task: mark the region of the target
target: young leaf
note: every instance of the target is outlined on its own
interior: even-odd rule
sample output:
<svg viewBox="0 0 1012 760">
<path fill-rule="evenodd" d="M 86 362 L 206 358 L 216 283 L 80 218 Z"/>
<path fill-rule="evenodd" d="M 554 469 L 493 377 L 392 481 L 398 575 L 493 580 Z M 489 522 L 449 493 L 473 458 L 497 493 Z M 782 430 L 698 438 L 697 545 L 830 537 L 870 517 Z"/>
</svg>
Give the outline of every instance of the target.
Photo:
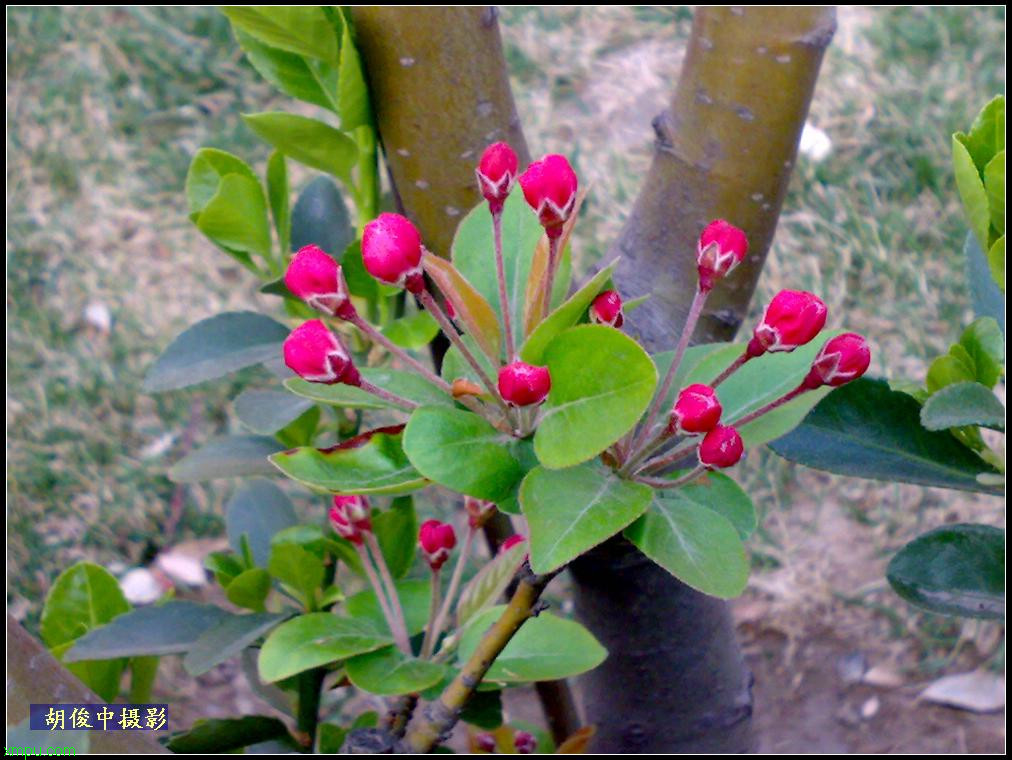
<svg viewBox="0 0 1012 760">
<path fill-rule="evenodd" d="M 224 6 L 222 12 L 232 24 L 266 44 L 296 54 L 334 63 L 338 63 L 339 43 L 336 31 L 320 6 Z"/>
<path fill-rule="evenodd" d="M 562 332 L 548 346 L 544 354 L 544 361 L 550 369 L 552 385 L 534 441 L 535 451 L 542 464 L 551 468 L 570 467 L 592 458 L 617 441 L 634 426 L 648 406 L 657 381 L 657 372 L 651 359 L 633 339 L 610 327 L 595 325 L 581 325 Z"/>
<path fill-rule="evenodd" d="M 356 159 L 357 149 L 355 142 L 342 132 L 322 122 L 307 117 L 281 112 L 266 112 L 243 115 L 243 120 L 257 135 L 294 160 L 347 181 Z"/>
<path fill-rule="evenodd" d="M 278 151 L 273 151 L 267 163 L 266 183 L 268 198 L 283 263 L 290 248 L 291 218 L 289 202 L 289 188 L 287 166 L 284 154 Z"/>
<path fill-rule="evenodd" d="M 563 470 L 551 470 L 541 467 L 532 470 L 523 480 L 520 490 L 520 504 L 530 529 L 530 564 L 535 573 L 546 573 L 564 565 L 617 533 L 639 517 L 649 505 L 653 491 L 646 485 L 619 478 L 615 473 L 595 464 L 590 463 Z"/>
<path fill-rule="evenodd" d="M 227 152 L 212 148 L 202 148 L 194 156 L 189 167 L 185 183 L 185 192 L 192 220 L 201 212 L 218 192 L 221 181 L 227 174 L 238 174 L 258 184 L 257 174 L 241 159 Z"/>
<path fill-rule="evenodd" d="M 996 240 L 987 253 L 987 259 L 988 265 L 993 281 L 1000 289 L 1003 294 L 1005 291 L 1005 236 L 1003 235 Z M 1004 318 L 1001 322 L 1004 329 Z"/>
<path fill-rule="evenodd" d="M 990 214 L 988 198 L 981 176 L 969 152 L 957 132 L 952 141 L 954 174 L 958 191 L 970 226 L 983 248 L 989 245 L 988 232 L 990 224 Z"/>
<path fill-rule="evenodd" d="M 649 511 L 625 531 L 625 536 L 647 556 L 687 585 L 703 593 L 722 598 L 732 598 L 744 591 L 749 573 L 749 563 L 737 529 L 726 519 L 715 511 L 701 508 L 693 499 L 685 497 L 680 490 L 658 492 Z"/>
<path fill-rule="evenodd" d="M 282 624 L 269 635 L 260 651 L 258 667 L 261 680 L 268 683 L 284 679 L 309 669 L 324 665 L 377 649 L 390 643 L 389 637 L 379 632 L 370 624 L 362 620 L 340 617 L 326 611 L 301 615 Z"/>
<path fill-rule="evenodd" d="M 1005 535 L 1003 530 L 988 525 L 959 524 L 945 526 L 926 533 L 909 543 L 891 560 L 887 570 L 887 577 L 894 590 L 907 601 L 921 608 L 942 614 L 991 619 L 1004 619 L 1005 565 Z"/>
<path fill-rule="evenodd" d="M 492 560 L 485 564 L 463 588 L 456 606 L 456 618 L 458 627 L 462 626 L 478 613 L 498 602 L 522 564 L 528 551 L 527 542 L 522 542 L 496 555 Z"/>
<path fill-rule="evenodd" d="M 245 265 L 257 271 L 251 263 L 253 257 L 259 257 L 265 261 L 271 261 L 271 241 L 267 205 L 260 183 L 239 174 L 228 174 L 222 178 L 217 192 L 195 219 L 195 224 L 202 233 L 223 250 L 235 256 Z"/>
<path fill-rule="evenodd" d="M 426 348 L 439 331 L 439 327 L 434 318 L 427 311 L 417 311 L 412 314 L 395 320 L 383 327 L 382 333 L 392 341 L 397 346 L 411 350 Z"/>
<path fill-rule="evenodd" d="M 267 44 L 250 34 L 240 27 L 233 25 L 236 38 L 250 63 L 262 77 L 282 92 L 298 99 L 334 111 L 334 105 L 330 97 L 323 90 L 308 61 L 300 55 Z M 324 67 L 329 64 L 317 62 Z"/>
<path fill-rule="evenodd" d="M 337 102 L 342 128 L 347 131 L 373 124 L 368 87 L 361 58 L 352 37 L 349 21 L 343 17 L 343 10 L 338 10 L 338 16 L 342 21 L 339 73 L 337 85 Z"/>
<path fill-rule="evenodd" d="M 423 476 L 448 488 L 482 499 L 497 501 L 508 496 L 522 476 L 521 465 L 511 451 L 512 437 L 497 430 L 483 418 L 468 411 L 438 407 L 421 407 L 413 412 L 404 434 L 405 452 L 412 463 Z"/>
<path fill-rule="evenodd" d="M 500 683 L 520 683 L 558 679 L 575 676 L 597 667 L 607 657 L 607 652 L 588 630 L 577 622 L 560 618 L 549 612 L 543 612 L 524 623 L 493 663 L 486 677 L 488 681 Z M 487 610 L 474 618 L 462 633 L 457 656 L 458 663 L 466 662 L 487 630 L 502 614 L 505 607 L 501 605 Z"/>
<path fill-rule="evenodd" d="M 242 368 L 268 361 L 281 355 L 282 345 L 290 332 L 286 326 L 259 313 L 244 311 L 221 313 L 197 323 L 180 334 L 165 350 L 148 371 L 144 384 L 144 390 L 149 393 L 178 389 L 220 377 Z"/>
<path fill-rule="evenodd" d="M 360 689 L 379 696 L 392 696 L 418 692 L 439 682 L 444 676 L 449 668 L 444 664 L 421 660 L 407 656 L 394 647 L 389 647 L 351 658 L 346 662 L 346 672 L 352 683 Z"/>
<path fill-rule="evenodd" d="M 989 205 L 991 226 L 997 231 L 998 236 L 1003 235 L 1005 231 L 1005 150 L 1000 150 L 985 167 L 983 175 Z"/>
<path fill-rule="evenodd" d="M 387 510 L 374 512 L 372 519 L 373 530 L 391 574 L 395 578 L 403 577 L 411 568 L 415 557 L 418 534 L 418 524 L 412 497 L 407 496 L 395 499 Z"/>
<path fill-rule="evenodd" d="M 225 589 L 226 598 L 237 606 L 257 612 L 262 612 L 264 608 L 264 602 L 271 589 L 271 581 L 270 576 L 263 568 L 255 567 L 243 571 L 231 581 Z"/>
<path fill-rule="evenodd" d="M 313 179 L 300 193 L 292 213 L 291 226 L 291 250 L 295 251 L 307 245 L 317 245 L 341 263 L 345 251 L 355 240 L 355 232 L 346 203 L 336 184 L 329 176 L 321 175 Z"/>
<path fill-rule="evenodd" d="M 862 378 L 836 389 L 822 400 L 796 429 L 771 444 L 771 448 L 786 459 L 809 466 L 845 475 L 989 493 L 996 493 L 994 486 L 982 485 L 977 479 L 978 474 L 996 471 L 948 433 L 924 430 L 920 422 L 920 404 L 908 394 L 891 390 L 885 381 Z"/>
<path fill-rule="evenodd" d="M 971 382 L 963 382 L 945 387 L 928 398 L 921 410 L 920 418 L 923 425 L 929 430 L 943 430 L 970 425 L 982 426 L 1001 431 L 1005 429 L 1005 407 L 989 388 L 979 383 Z"/>
<path fill-rule="evenodd" d="M 971 363 L 976 381 L 989 388 L 993 388 L 1004 374 L 1005 352 L 1005 341 L 1004 336 L 996 321 L 989 317 L 981 317 L 969 325 L 961 335 L 959 344 L 964 349 Z"/>
<path fill-rule="evenodd" d="M 274 541 L 272 545 L 268 568 L 270 575 L 296 592 L 307 608 L 312 605 L 317 591 L 322 585 L 324 577 L 324 568 L 320 558 L 298 544 Z"/>
<path fill-rule="evenodd" d="M 425 629 L 428 618 L 431 595 L 431 582 L 427 579 L 405 579 L 394 582 L 404 612 L 408 633 L 413 636 Z M 344 608 L 346 613 L 357 620 L 367 621 L 378 630 L 388 632 L 388 626 L 373 590 L 366 590 L 347 598 Z"/>
<path fill-rule="evenodd" d="M 427 273 L 437 285 L 446 298 L 451 301 L 456 312 L 457 319 L 463 326 L 466 333 L 472 336 L 486 356 L 498 359 L 500 355 L 500 327 L 497 314 L 490 304 L 451 263 L 431 254 L 426 253 L 423 257 L 423 265 Z"/>
<path fill-rule="evenodd" d="M 293 506 L 285 494 L 269 480 L 255 479 L 245 484 L 234 494 L 225 507 L 226 530 L 230 546 L 237 552 L 241 551 L 241 537 L 246 536 L 253 560 L 258 567 L 266 568 L 270 557 L 272 537 L 297 523 L 297 518 Z"/>
<path fill-rule="evenodd" d="M 268 457 L 281 449 L 281 445 L 273 438 L 253 435 L 235 435 L 214 439 L 203 446 L 189 453 L 171 467 L 168 473 L 170 479 L 174 482 L 197 482 L 220 478 L 240 476 L 273 474 Z"/>
<path fill-rule="evenodd" d="M 207 672 L 213 668 L 237 655 L 286 619 L 286 614 L 255 613 L 229 617 L 204 631 L 183 659 L 184 668 L 189 675 L 195 677 Z"/>
</svg>

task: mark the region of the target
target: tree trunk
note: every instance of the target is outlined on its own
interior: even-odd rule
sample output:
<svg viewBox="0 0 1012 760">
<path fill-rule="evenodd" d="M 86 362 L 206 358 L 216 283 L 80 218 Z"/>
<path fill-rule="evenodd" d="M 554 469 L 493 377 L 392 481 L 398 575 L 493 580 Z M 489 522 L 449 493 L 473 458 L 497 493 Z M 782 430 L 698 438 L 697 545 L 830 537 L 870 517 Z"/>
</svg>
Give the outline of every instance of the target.
<svg viewBox="0 0 1012 760">
<path fill-rule="evenodd" d="M 612 251 L 622 256 L 617 279 L 625 295 L 651 294 L 651 298 L 630 316 L 630 328 L 653 352 L 673 347 L 696 287 L 695 248 L 700 230 L 713 218 L 724 218 L 747 231 L 751 249 L 744 263 L 711 293 L 695 336 L 704 341 L 731 339 L 743 320 L 772 239 L 824 51 L 835 30 L 835 8 L 701 8 L 696 14 L 691 41 L 677 88 L 669 108 L 653 121 L 657 139 L 654 161 L 628 221 Z M 656 566 L 619 537 L 572 563 L 576 613 L 611 653 L 604 664 L 581 679 L 588 722 L 599 727 L 592 749 L 598 752 L 740 752 L 753 750 L 751 676 L 743 662 L 727 604 L 692 590 Z"/>
</svg>

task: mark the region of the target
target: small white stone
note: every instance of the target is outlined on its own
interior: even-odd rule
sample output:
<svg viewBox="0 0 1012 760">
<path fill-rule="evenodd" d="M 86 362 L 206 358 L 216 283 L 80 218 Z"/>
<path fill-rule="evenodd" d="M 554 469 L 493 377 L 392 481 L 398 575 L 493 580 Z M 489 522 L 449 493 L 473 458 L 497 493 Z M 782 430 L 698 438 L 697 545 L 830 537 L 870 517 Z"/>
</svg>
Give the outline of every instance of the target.
<svg viewBox="0 0 1012 760">
<path fill-rule="evenodd" d="M 825 131 L 806 122 L 803 129 L 799 144 L 799 151 L 816 163 L 823 161 L 832 151 L 832 142 L 829 136 Z"/>
<path fill-rule="evenodd" d="M 206 571 L 201 562 L 195 558 L 178 552 L 162 552 L 157 556 L 156 565 L 174 582 L 184 585 L 197 587 L 205 585 L 207 581 Z"/>
<path fill-rule="evenodd" d="M 94 301 L 86 305 L 84 312 L 84 319 L 88 325 L 103 333 L 110 333 L 112 317 L 109 308 L 104 302 Z"/>
<path fill-rule="evenodd" d="M 131 604 L 138 605 L 150 604 L 158 600 L 163 592 L 161 587 L 153 573 L 145 568 L 134 568 L 126 573 L 119 582 L 124 595 Z"/>
<path fill-rule="evenodd" d="M 876 715 L 880 707 L 880 702 L 877 696 L 872 696 L 861 705 L 860 712 L 861 718 L 865 720 L 869 720 Z"/>
<path fill-rule="evenodd" d="M 993 673 L 978 670 L 960 674 L 943 677 L 933 682 L 919 697 L 923 700 L 979 713 L 997 712 L 1005 708 L 1005 681 L 1003 677 Z"/>
</svg>

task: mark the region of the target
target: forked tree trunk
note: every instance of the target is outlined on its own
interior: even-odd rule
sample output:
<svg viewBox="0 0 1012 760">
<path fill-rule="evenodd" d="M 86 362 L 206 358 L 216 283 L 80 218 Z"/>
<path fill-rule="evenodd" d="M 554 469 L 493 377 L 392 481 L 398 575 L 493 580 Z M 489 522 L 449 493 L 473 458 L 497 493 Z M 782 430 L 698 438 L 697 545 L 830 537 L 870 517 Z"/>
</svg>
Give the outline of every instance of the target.
<svg viewBox="0 0 1012 760">
<path fill-rule="evenodd" d="M 653 351 L 674 343 L 695 287 L 694 242 L 706 221 L 721 216 L 746 230 L 752 245 L 748 260 L 711 295 L 696 337 L 703 340 L 729 340 L 741 323 L 772 238 L 821 60 L 836 26 L 832 8 L 706 8 L 697 12 L 691 43 L 672 103 L 655 121 L 657 154 L 629 221 L 614 247 L 623 257 L 618 281 L 626 295 L 653 294 L 634 315 L 632 328 Z M 582 680 L 587 720 L 599 728 L 592 750 L 603 752 L 675 752 L 746 751 L 752 747 L 750 675 L 743 664 L 726 604 L 688 589 L 622 541 L 614 539 L 572 565 L 578 614 L 610 651 L 607 662 Z M 512 99 L 493 8 L 354 9 L 354 16 L 388 163 L 403 205 L 436 251 L 446 255 L 458 217 L 478 200 L 472 171 L 481 150 L 491 141 L 507 139 L 525 164 L 529 159 Z"/>
</svg>

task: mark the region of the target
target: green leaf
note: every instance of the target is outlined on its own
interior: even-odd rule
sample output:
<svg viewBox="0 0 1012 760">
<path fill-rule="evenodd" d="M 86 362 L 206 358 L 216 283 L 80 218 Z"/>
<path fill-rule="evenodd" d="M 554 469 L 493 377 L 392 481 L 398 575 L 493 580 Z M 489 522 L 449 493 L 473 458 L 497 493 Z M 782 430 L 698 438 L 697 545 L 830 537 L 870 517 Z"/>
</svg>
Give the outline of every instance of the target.
<svg viewBox="0 0 1012 760">
<path fill-rule="evenodd" d="M 343 273 L 351 295 L 360 297 L 371 303 L 377 302 L 383 292 L 383 286 L 367 272 L 362 257 L 360 240 L 356 240 L 345 249 L 341 261 Z"/>
<path fill-rule="evenodd" d="M 342 727 L 329 723 L 320 723 L 318 726 L 318 740 L 317 752 L 320 754 L 338 754 L 345 741 L 348 731 Z"/>
<path fill-rule="evenodd" d="M 498 602 L 523 563 L 528 551 L 527 542 L 521 542 L 505 551 L 501 551 L 481 568 L 462 589 L 455 609 L 458 628 L 462 626 L 477 614 Z"/>
<path fill-rule="evenodd" d="M 955 343 L 950 349 L 950 353 L 937 358 L 932 362 L 926 375 L 925 385 L 929 395 L 949 385 L 962 382 L 974 382 L 976 378 L 975 366 L 972 359 L 961 345 Z"/>
<path fill-rule="evenodd" d="M 396 345 L 400 347 L 413 350 L 427 347 L 432 340 L 439 331 L 439 327 L 435 320 L 428 312 L 422 310 L 388 323 L 381 332 Z"/>
<path fill-rule="evenodd" d="M 544 232 L 535 214 L 526 203 L 518 184 L 504 205 L 502 216 L 502 234 L 504 269 L 507 283 L 507 297 L 514 323 L 518 331 L 522 329 L 524 316 L 523 312 L 526 286 L 536 246 Z M 496 271 L 492 222 L 487 205 L 483 202 L 474 207 L 459 223 L 451 248 L 451 259 L 454 266 L 499 314 L 500 309 Z"/>
<path fill-rule="evenodd" d="M 988 201 L 991 225 L 997 232 L 999 236 L 1004 234 L 1005 230 L 1005 151 L 1003 150 L 995 155 L 985 168 L 983 173 L 984 183 Z"/>
<path fill-rule="evenodd" d="M 194 156 L 189 167 L 185 183 L 185 192 L 192 220 L 201 212 L 218 192 L 221 181 L 227 174 L 237 174 L 259 184 L 258 177 L 248 164 L 232 154 L 213 148 L 202 148 Z"/>
<path fill-rule="evenodd" d="M 169 478 L 174 482 L 197 482 L 219 478 L 254 475 L 270 475 L 274 472 L 267 458 L 282 447 L 274 438 L 252 435 L 236 435 L 213 439 L 202 447 L 191 452 L 175 463 L 168 472 Z"/>
<path fill-rule="evenodd" d="M 619 478 L 615 473 L 595 464 L 586 464 L 563 470 L 551 470 L 541 467 L 532 470 L 524 479 L 520 489 L 521 508 L 530 528 L 530 565 L 536 573 L 543 574 L 562 566 L 620 531 L 643 514 L 651 501 L 653 490 L 648 486 Z"/>
<path fill-rule="evenodd" d="M 105 626 L 95 629 L 79 639 L 66 656 L 66 661 L 73 662 L 84 660 L 186 653 L 205 631 L 232 615 L 213 605 L 174 600 L 158 606 L 139 608 L 118 616 Z"/>
<path fill-rule="evenodd" d="M 925 430 L 920 423 L 920 404 L 907 394 L 891 390 L 885 381 L 862 378 L 836 389 L 814 408 L 797 429 L 771 444 L 774 451 L 789 460 L 812 467 L 844 475 L 990 493 L 995 493 L 994 488 L 982 485 L 977 480 L 978 474 L 996 471 L 948 433 Z"/>
<path fill-rule="evenodd" d="M 194 222 L 200 231 L 220 248 L 235 255 L 245 264 L 249 265 L 252 256 L 258 256 L 269 262 L 271 258 L 271 241 L 266 199 L 259 180 L 252 180 L 242 174 L 228 174 L 221 179 L 217 193 L 195 217 Z"/>
<path fill-rule="evenodd" d="M 182 388 L 220 377 L 242 368 L 275 359 L 281 355 L 283 341 L 288 337 L 289 328 L 271 319 L 253 311 L 221 313 L 197 323 L 180 334 L 165 350 L 148 372 L 144 382 L 145 392 L 157 392 Z"/>
<path fill-rule="evenodd" d="M 422 660 L 407 656 L 394 647 L 389 647 L 349 659 L 346 664 L 346 672 L 352 683 L 359 688 L 376 695 L 391 696 L 418 692 L 439 682 L 449 669 L 445 664 Z"/>
<path fill-rule="evenodd" d="M 297 524 L 297 518 L 293 506 L 285 494 L 274 483 L 261 479 L 255 479 L 246 483 L 232 496 L 225 508 L 226 529 L 230 546 L 237 552 L 241 553 L 241 537 L 246 535 L 255 564 L 263 569 L 267 567 L 271 552 L 271 541 L 275 534 Z"/>
<path fill-rule="evenodd" d="M 242 119 L 257 135 L 291 158 L 310 167 L 326 172 L 347 181 L 356 160 L 357 150 L 355 142 L 342 132 L 322 122 L 307 117 L 281 112 L 266 112 L 255 114 L 244 114 Z"/>
<path fill-rule="evenodd" d="M 920 416 L 922 424 L 929 430 L 942 430 L 969 425 L 982 426 L 1004 432 L 1005 422 L 1005 407 L 989 388 L 978 383 L 965 382 L 948 386 L 933 394 L 922 407 Z"/>
<path fill-rule="evenodd" d="M 373 531 L 376 537 L 389 570 L 394 578 L 403 577 L 410 570 L 414 560 L 418 535 L 418 524 L 412 497 L 408 496 L 395 499 L 388 510 L 380 512 L 374 512 L 372 518 Z"/>
<path fill-rule="evenodd" d="M 243 572 L 244 568 L 235 555 L 230 552 L 212 552 L 205 557 L 204 567 L 213 573 L 217 582 L 224 590 L 232 580 Z"/>
<path fill-rule="evenodd" d="M 360 373 L 365 380 L 392 393 L 424 406 L 454 406 L 454 401 L 449 395 L 416 373 L 384 368 L 361 368 Z M 342 384 L 311 383 L 299 378 L 291 378 L 283 383 L 288 390 L 299 396 L 340 408 L 359 408 L 363 409 L 400 408 L 359 388 Z"/>
<path fill-rule="evenodd" d="M 286 614 L 255 613 L 247 615 L 237 615 L 226 618 L 203 632 L 183 659 L 183 665 L 187 673 L 193 677 L 201 675 L 235 656 L 264 636 L 288 617 Z"/>
<path fill-rule="evenodd" d="M 253 432 L 268 435 L 275 433 L 293 422 L 313 406 L 311 401 L 285 392 L 269 390 L 244 390 L 234 401 L 235 412 L 241 423 Z"/>
<path fill-rule="evenodd" d="M 990 214 L 988 198 L 983 181 L 970 153 L 960 138 L 960 133 L 956 133 L 952 140 L 954 172 L 956 183 L 969 224 L 982 247 L 988 247 L 988 231 L 990 224 Z"/>
<path fill-rule="evenodd" d="M 351 34 L 349 23 L 342 24 L 337 103 L 342 127 L 345 131 L 372 124 L 372 118 L 368 88 L 362 61 Z"/>
<path fill-rule="evenodd" d="M 237 606 L 259 612 L 264 611 L 264 602 L 271 589 L 271 578 L 267 571 L 261 568 L 257 567 L 243 571 L 231 581 L 225 589 L 227 599 Z"/>
<path fill-rule="evenodd" d="M 652 507 L 644 516 L 625 531 L 625 536 L 648 557 L 687 585 L 703 593 L 721 598 L 732 598 L 744 591 L 749 575 L 749 562 L 736 527 L 716 511 L 704 508 L 694 499 L 685 497 L 680 490 L 658 492 L 654 498 Z"/>
<path fill-rule="evenodd" d="M 349 494 L 403 494 L 422 488 L 427 484 L 425 479 L 408 460 L 402 447 L 402 434 L 376 433 L 364 444 L 354 447 L 322 449 L 303 447 L 275 454 L 269 459 L 275 466 L 291 478 L 317 490 Z"/>
<path fill-rule="evenodd" d="M 307 670 L 380 648 L 390 643 L 389 637 L 379 632 L 366 621 L 341 617 L 327 612 L 318 612 L 299 616 L 280 625 L 271 632 L 260 651 L 258 666 L 261 681 L 268 683 L 281 680 Z"/>
<path fill-rule="evenodd" d="M 967 234 L 964 250 L 967 262 L 967 274 L 975 316 L 982 317 L 986 316 L 994 319 L 1004 334 L 1004 319 L 1005 301 L 1002 291 L 992 274 L 987 255 L 983 251 L 973 232 Z M 1004 236 L 994 243 L 1001 246 L 1001 260 L 1004 261 Z"/>
<path fill-rule="evenodd" d="M 993 280 L 1004 294 L 1005 290 L 1005 237 L 1003 234 L 992 246 L 989 250 L 987 256 L 987 261 Z M 1004 319 L 1002 319 L 1002 326 L 1004 326 Z"/>
<path fill-rule="evenodd" d="M 284 93 L 304 101 L 333 111 L 334 105 L 327 93 L 322 88 L 309 63 L 302 56 L 264 43 L 238 26 L 233 26 L 236 38 L 254 69 L 266 80 Z M 328 65 L 320 62 L 322 66 Z"/>
<path fill-rule="evenodd" d="M 1003 530 L 991 526 L 974 524 L 956 524 L 935 529 L 909 542 L 889 563 L 887 577 L 894 590 L 902 597 L 916 606 L 941 614 L 1000 620 L 1004 618 L 1005 569 L 1005 535 Z"/>
<path fill-rule="evenodd" d="M 1000 94 L 987 103 L 976 116 L 968 134 L 957 133 L 961 141 L 967 148 L 975 165 L 981 173 L 989 161 L 997 152 L 1003 150 L 1005 146 L 1004 126 L 1005 122 L 1005 98 Z"/>
<path fill-rule="evenodd" d="M 414 635 L 424 630 L 428 620 L 431 591 L 431 582 L 427 579 L 405 579 L 394 582 L 404 613 L 409 634 Z M 345 603 L 345 612 L 357 620 L 361 619 L 368 622 L 379 631 L 389 631 L 388 626 L 373 590 L 366 590 L 349 597 Z"/>
<path fill-rule="evenodd" d="M 657 382 L 657 371 L 649 356 L 633 339 L 610 327 L 597 325 L 582 325 L 568 329 L 556 337 L 545 350 L 544 360 L 550 370 L 552 385 L 534 440 L 535 451 L 542 464 L 551 468 L 570 467 L 592 458 L 617 441 L 634 426 L 648 406 Z"/>
<path fill-rule="evenodd" d="M 289 187 L 287 166 L 284 154 L 274 150 L 268 160 L 266 178 L 267 194 L 283 262 L 285 254 L 290 250 L 291 220 L 291 215 L 289 203 Z"/>
<path fill-rule="evenodd" d="M 959 345 L 963 347 L 969 357 L 975 380 L 989 388 L 993 388 L 1004 373 L 1005 354 L 1004 349 L 1005 341 L 1004 336 L 996 321 L 990 317 L 981 317 L 969 325 L 960 337 Z"/>
<path fill-rule="evenodd" d="M 423 476 L 450 489 L 482 499 L 497 501 L 508 496 L 522 476 L 521 466 L 511 451 L 512 437 L 497 430 L 483 418 L 468 411 L 438 407 L 420 407 L 413 412 L 404 433 L 405 452 L 415 467 Z"/>
<path fill-rule="evenodd" d="M 496 659 L 487 674 L 486 680 L 501 683 L 519 683 L 560 679 L 575 676 L 597 667 L 607 657 L 607 652 L 588 630 L 578 623 L 558 617 L 548 612 L 543 612 L 525 622 Z M 472 620 L 462 634 L 457 657 L 459 663 L 466 662 L 487 630 L 502 614 L 505 607 L 500 605 L 487 610 Z"/>
<path fill-rule="evenodd" d="M 224 6 L 222 12 L 234 26 L 268 45 L 296 54 L 334 63 L 338 63 L 339 43 L 336 31 L 320 6 Z"/>
<path fill-rule="evenodd" d="M 131 608 L 116 579 L 102 567 L 88 562 L 79 562 L 60 574 L 54 582 L 46 598 L 40 622 L 40 633 L 43 640 L 58 657 L 83 635 L 108 623 Z M 97 661 L 76 663 L 68 666 L 72 672 L 106 701 L 112 701 L 118 694 L 121 677 L 128 663 L 124 658 L 102 658 Z"/>
<path fill-rule="evenodd" d="M 185 754 L 209 754 L 228 753 L 255 744 L 272 740 L 287 738 L 289 734 L 286 725 L 277 718 L 265 716 L 245 716 L 241 718 L 217 719 L 199 719 L 190 730 L 172 735 L 166 746 L 171 752 Z"/>
<path fill-rule="evenodd" d="M 295 251 L 307 245 L 317 245 L 340 262 L 347 247 L 355 241 L 355 233 L 346 204 L 337 186 L 329 176 L 321 175 L 313 179 L 300 193 L 293 210 L 291 224 L 291 250 Z"/>
<path fill-rule="evenodd" d="M 425 271 L 456 310 L 455 320 L 476 343 L 486 357 L 499 359 L 501 350 L 501 331 L 498 313 L 487 299 L 447 260 L 426 252 L 422 261 Z"/>
<path fill-rule="evenodd" d="M 316 592 L 323 585 L 324 569 L 321 559 L 296 543 L 274 543 L 272 546 L 268 569 L 270 575 L 298 593 L 307 608 L 312 605 Z"/>
<path fill-rule="evenodd" d="M 468 699 L 460 713 L 460 721 L 485 730 L 492 730 L 502 725 L 503 721 L 502 690 L 476 692 Z"/>
<path fill-rule="evenodd" d="M 748 539 L 757 527 L 757 516 L 753 502 L 746 492 L 731 478 L 719 472 L 709 472 L 705 476 L 674 490 L 665 492 L 664 499 L 705 508 L 715 511 L 733 525 L 742 541 Z M 670 477 L 674 478 L 685 473 L 673 473 Z"/>
<path fill-rule="evenodd" d="M 604 268 L 561 305 L 549 314 L 534 330 L 523 345 L 520 353 L 523 361 L 535 365 L 540 364 L 545 350 L 551 341 L 564 330 L 578 323 L 584 316 L 598 294 L 605 289 L 617 264 L 616 260 Z"/>
</svg>

